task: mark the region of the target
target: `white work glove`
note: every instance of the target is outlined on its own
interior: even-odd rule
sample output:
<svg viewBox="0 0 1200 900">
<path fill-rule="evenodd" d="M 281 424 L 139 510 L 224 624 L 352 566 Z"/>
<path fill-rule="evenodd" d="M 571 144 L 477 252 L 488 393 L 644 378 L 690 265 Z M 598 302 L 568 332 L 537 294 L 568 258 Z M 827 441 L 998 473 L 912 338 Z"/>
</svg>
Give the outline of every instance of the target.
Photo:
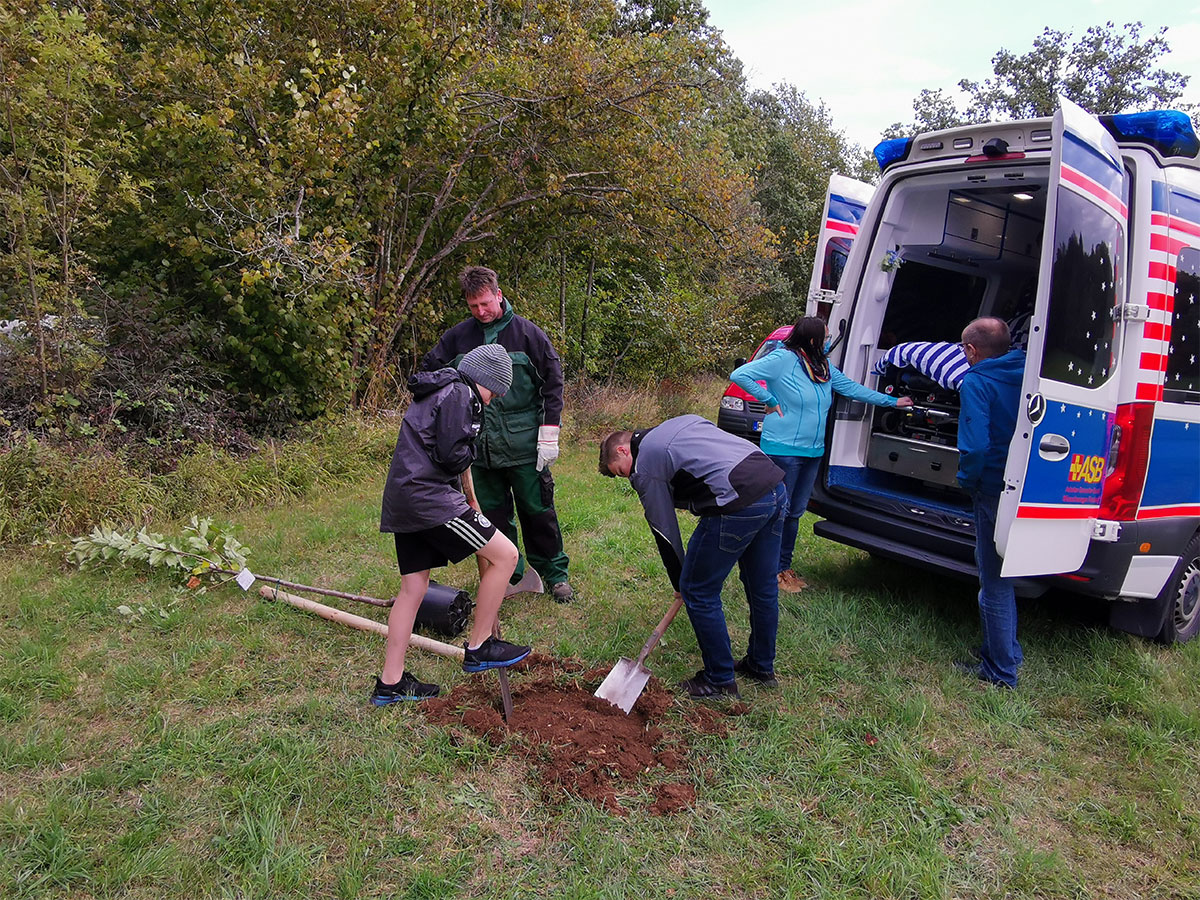
<svg viewBox="0 0 1200 900">
<path fill-rule="evenodd" d="M 541 471 L 550 463 L 559 457 L 559 426 L 543 425 L 538 428 L 536 471 Z"/>
</svg>

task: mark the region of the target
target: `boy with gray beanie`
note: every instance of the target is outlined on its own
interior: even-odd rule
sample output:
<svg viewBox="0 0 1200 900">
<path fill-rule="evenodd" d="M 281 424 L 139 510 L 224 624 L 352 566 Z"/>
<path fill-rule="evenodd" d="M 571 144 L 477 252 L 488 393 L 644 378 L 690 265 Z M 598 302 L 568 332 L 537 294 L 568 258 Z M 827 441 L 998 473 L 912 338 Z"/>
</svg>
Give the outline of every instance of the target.
<svg viewBox="0 0 1200 900">
<path fill-rule="evenodd" d="M 403 417 L 383 495 L 380 531 L 393 533 L 402 583 L 390 612 L 384 666 L 369 700 L 376 706 L 437 696 L 438 685 L 420 682 L 404 665 L 415 616 L 428 588 L 431 570 L 476 554 L 488 564 L 481 572 L 474 623 L 466 648 L 462 669 L 472 673 L 513 665 L 526 657 L 532 649 L 491 637 L 505 589 L 519 559 L 515 545 L 476 509 L 472 508 L 458 488 L 459 479 L 475 459 L 475 442 L 482 425 L 484 406 L 508 391 L 514 377 L 510 355 L 497 345 L 484 345 L 465 354 L 456 369 L 449 367 L 413 375 L 407 383 L 414 399 Z"/>
</svg>

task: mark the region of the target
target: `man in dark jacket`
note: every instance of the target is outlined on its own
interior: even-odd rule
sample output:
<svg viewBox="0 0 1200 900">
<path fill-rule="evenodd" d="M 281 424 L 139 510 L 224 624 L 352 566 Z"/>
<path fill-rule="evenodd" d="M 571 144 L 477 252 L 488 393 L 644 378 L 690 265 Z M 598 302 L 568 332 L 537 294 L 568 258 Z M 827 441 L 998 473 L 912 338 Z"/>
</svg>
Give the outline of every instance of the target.
<svg viewBox="0 0 1200 900">
<path fill-rule="evenodd" d="M 753 444 L 721 430 L 703 417 L 685 414 L 647 430 L 611 433 L 601 444 L 599 464 L 601 475 L 627 477 L 637 492 L 677 597 L 682 596 L 700 648 L 705 667 L 680 685 L 691 697 L 738 696 L 735 672 L 767 686 L 775 686 L 774 666 L 778 613 L 778 561 L 788 498 L 782 482 L 784 473 Z M 746 656 L 735 664 L 721 600 L 722 585 L 736 562 L 747 595 L 751 629 Z M 675 508 L 691 510 L 700 519 L 685 553 L 676 516 Z"/>
<path fill-rule="evenodd" d="M 960 458 L 958 481 L 972 498 L 975 519 L 977 567 L 980 581 L 979 602 L 982 636 L 979 663 L 955 663 L 958 668 L 986 682 L 1012 688 L 1017 686 L 1017 671 L 1024 657 L 1017 635 L 1017 610 L 1012 582 L 1000 576 L 1002 561 L 995 544 L 996 519 L 1009 445 L 1015 430 L 1025 361 L 1025 351 L 1011 348 L 1010 328 L 1002 319 L 987 317 L 973 320 L 962 333 L 962 347 L 970 367 L 963 379 L 958 439 Z"/>
<path fill-rule="evenodd" d="M 458 487 L 459 477 L 471 466 L 486 406 L 507 391 L 513 378 L 510 357 L 500 347 L 484 346 L 465 354 L 456 367 L 413 375 L 408 384 L 413 397 L 400 428 L 383 495 L 380 531 L 393 533 L 402 585 L 390 611 L 384 665 L 370 699 L 375 706 L 436 696 L 439 686 L 421 682 L 405 668 L 405 658 L 415 616 L 428 588 L 431 570 L 476 554 L 488 564 L 482 568 L 474 624 L 464 652 L 463 671 L 478 672 L 511 665 L 526 657 L 531 648 L 491 638 L 504 592 L 517 560 L 517 549 L 488 519 L 470 506 Z"/>
<path fill-rule="evenodd" d="M 554 483 L 548 464 L 557 458 L 563 399 L 562 363 L 543 330 L 514 311 L 499 289 L 495 271 L 475 265 L 461 272 L 460 282 L 471 316 L 448 330 L 424 359 L 421 367 L 428 371 L 456 362 L 463 354 L 479 346 L 495 344 L 505 349 L 512 358 L 514 373 L 512 389 L 486 409 L 473 472 L 481 509 L 516 544 L 518 517 L 526 554 L 557 602 L 568 602 L 574 595 L 568 579 L 568 563 L 554 505 Z M 513 576 L 514 583 L 529 585 L 522 557 Z"/>
</svg>

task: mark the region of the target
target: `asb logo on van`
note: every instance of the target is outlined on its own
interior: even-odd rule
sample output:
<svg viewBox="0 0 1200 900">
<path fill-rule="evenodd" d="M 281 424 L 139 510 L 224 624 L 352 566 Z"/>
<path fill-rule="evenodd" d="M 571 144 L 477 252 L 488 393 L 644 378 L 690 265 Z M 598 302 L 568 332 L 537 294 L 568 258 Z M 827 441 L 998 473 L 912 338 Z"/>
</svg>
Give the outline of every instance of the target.
<svg viewBox="0 0 1200 900">
<path fill-rule="evenodd" d="M 1085 456 L 1081 454 L 1075 454 L 1072 458 L 1068 478 L 1071 482 L 1083 481 L 1091 484 L 1095 484 L 1101 481 L 1104 475 L 1106 461 L 1104 457 L 1096 455 Z"/>
<path fill-rule="evenodd" d="M 1112 416 L 1099 409 L 1045 399 L 1039 394 L 1027 407 L 1028 414 L 1041 416 L 1032 439 L 1035 451 L 1029 456 L 1018 515 L 1022 518 L 1058 518 L 1087 515 L 1100 501 L 1107 460 L 1101 451 L 1108 447 L 1111 439 Z"/>
</svg>

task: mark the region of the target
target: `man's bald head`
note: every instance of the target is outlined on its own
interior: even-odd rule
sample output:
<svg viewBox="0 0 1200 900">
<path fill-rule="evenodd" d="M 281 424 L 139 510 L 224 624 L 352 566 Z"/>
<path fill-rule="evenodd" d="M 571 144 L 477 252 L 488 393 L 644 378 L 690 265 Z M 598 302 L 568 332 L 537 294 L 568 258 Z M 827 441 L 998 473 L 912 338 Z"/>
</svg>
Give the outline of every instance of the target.
<svg viewBox="0 0 1200 900">
<path fill-rule="evenodd" d="M 1003 356 L 1011 349 L 1011 333 L 1005 320 L 993 317 L 981 317 L 970 322 L 962 332 L 962 344 L 969 363 L 973 365 L 981 360 Z"/>
</svg>

